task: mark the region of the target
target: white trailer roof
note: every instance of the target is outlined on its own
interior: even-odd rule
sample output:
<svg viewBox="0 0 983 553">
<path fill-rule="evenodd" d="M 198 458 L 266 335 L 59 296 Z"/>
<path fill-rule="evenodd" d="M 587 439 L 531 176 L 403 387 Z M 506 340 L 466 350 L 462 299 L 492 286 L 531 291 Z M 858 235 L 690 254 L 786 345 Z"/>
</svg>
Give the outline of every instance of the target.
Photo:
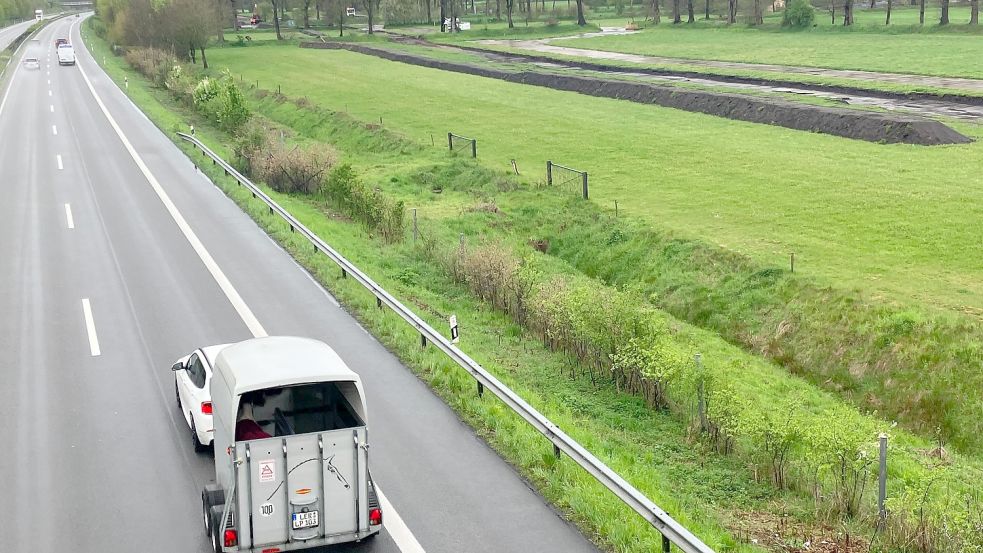
<svg viewBox="0 0 983 553">
<path fill-rule="evenodd" d="M 213 371 L 222 373 L 234 396 L 255 390 L 306 383 L 338 381 L 360 381 L 359 376 L 346 365 L 333 349 L 320 341 L 299 337 L 278 336 L 251 339 L 228 346 L 221 350 L 216 357 Z"/>
</svg>

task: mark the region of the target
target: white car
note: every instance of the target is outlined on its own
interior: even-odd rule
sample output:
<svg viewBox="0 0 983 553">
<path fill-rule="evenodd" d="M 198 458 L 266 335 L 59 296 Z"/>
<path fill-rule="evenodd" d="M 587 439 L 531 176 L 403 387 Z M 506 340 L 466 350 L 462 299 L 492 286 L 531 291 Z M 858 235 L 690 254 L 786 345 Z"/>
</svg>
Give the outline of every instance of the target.
<svg viewBox="0 0 983 553">
<path fill-rule="evenodd" d="M 25 69 L 40 69 L 40 62 L 37 58 L 33 57 L 24 58 L 23 62 Z"/>
<path fill-rule="evenodd" d="M 178 407 L 190 429 L 193 448 L 198 452 L 206 450 L 213 442 L 213 427 L 212 406 L 209 387 L 212 373 L 212 365 L 218 353 L 229 344 L 201 348 L 177 361 L 171 368 L 175 377 L 175 394 Z"/>
<path fill-rule="evenodd" d="M 58 61 L 59 65 L 75 65 L 76 60 L 73 47 L 69 44 L 60 44 L 57 49 Z"/>
</svg>

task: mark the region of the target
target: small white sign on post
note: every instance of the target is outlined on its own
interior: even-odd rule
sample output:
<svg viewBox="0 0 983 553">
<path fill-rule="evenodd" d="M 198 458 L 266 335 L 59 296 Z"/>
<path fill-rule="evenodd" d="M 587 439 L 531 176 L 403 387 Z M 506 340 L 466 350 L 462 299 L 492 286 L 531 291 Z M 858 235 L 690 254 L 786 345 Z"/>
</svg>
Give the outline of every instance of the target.
<svg viewBox="0 0 983 553">
<path fill-rule="evenodd" d="M 449 319 L 450 326 L 451 332 L 452 343 L 457 344 L 459 341 L 459 336 L 458 325 L 456 315 L 451 315 Z"/>
</svg>

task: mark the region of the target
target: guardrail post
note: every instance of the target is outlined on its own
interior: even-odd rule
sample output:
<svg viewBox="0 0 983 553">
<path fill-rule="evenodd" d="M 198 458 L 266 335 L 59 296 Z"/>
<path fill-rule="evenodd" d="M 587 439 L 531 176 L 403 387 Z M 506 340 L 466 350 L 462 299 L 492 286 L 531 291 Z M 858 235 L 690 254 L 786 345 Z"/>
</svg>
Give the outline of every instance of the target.
<svg viewBox="0 0 983 553">
<path fill-rule="evenodd" d="M 559 447 L 555 444 L 553 444 L 553 452 L 556 459 L 559 460 L 561 457 L 561 451 Z"/>
<path fill-rule="evenodd" d="M 271 207 L 269 207 L 269 214 L 272 215 L 274 214 L 274 209 Z"/>
<path fill-rule="evenodd" d="M 452 151 L 453 151 L 453 144 L 452 137 L 452 133 L 448 132 L 448 136 L 447 134 L 448 140 L 449 150 Z"/>
<path fill-rule="evenodd" d="M 346 269 L 342 268 L 341 273 L 342 279 L 347 278 L 347 273 Z"/>
<path fill-rule="evenodd" d="M 472 139 L 471 143 L 471 147 L 472 157 L 476 159 L 476 139 Z"/>
<path fill-rule="evenodd" d="M 477 381 L 477 390 L 479 398 L 483 397 L 484 387 L 484 385 L 479 381 Z"/>
<path fill-rule="evenodd" d="M 669 539 L 664 535 L 662 537 L 662 549 L 663 553 L 670 553 L 671 543 Z"/>
<path fill-rule="evenodd" d="M 583 195 L 583 199 L 587 200 L 589 198 L 588 183 L 588 174 L 585 170 L 582 175 Z"/>
<path fill-rule="evenodd" d="M 552 185 L 552 163 L 549 159 L 546 166 L 547 170 L 547 183 L 548 185 Z"/>
<path fill-rule="evenodd" d="M 421 348 L 425 348 L 427 345 L 427 339 L 425 335 L 421 333 Z"/>
<path fill-rule="evenodd" d="M 381 298 L 379 297 L 376 298 L 376 303 L 378 308 L 382 308 L 383 307 L 383 303 Z"/>
</svg>

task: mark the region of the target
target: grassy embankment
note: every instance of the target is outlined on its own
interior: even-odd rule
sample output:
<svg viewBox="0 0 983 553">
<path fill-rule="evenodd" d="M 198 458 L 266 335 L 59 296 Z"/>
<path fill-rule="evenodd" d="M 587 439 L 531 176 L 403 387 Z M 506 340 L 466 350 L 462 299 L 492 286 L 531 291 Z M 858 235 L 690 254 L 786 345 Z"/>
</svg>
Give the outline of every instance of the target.
<svg viewBox="0 0 983 553">
<path fill-rule="evenodd" d="M 587 170 L 592 174 L 592 199 L 609 209 L 619 200 L 620 210 L 659 230 L 640 242 L 651 250 L 637 263 L 594 264 L 588 250 L 556 251 L 588 273 L 622 283 L 628 279 L 645 283 L 657 305 L 785 364 L 789 369 L 928 434 L 938 425 L 964 449 L 979 451 L 980 403 L 952 397 L 953 382 L 968 392 L 983 388 L 973 362 L 983 289 L 974 254 L 982 231 L 975 199 L 983 193 L 973 172 L 983 156 L 983 144 L 934 148 L 880 145 L 563 93 L 423 69 L 349 54 L 296 50 L 297 70 L 274 69 L 278 50 L 256 49 L 246 57 L 231 49 L 214 52 L 215 64 L 259 79 L 261 85 L 342 108 L 364 121 L 378 120 L 426 143 L 450 130 L 479 138 L 479 156 L 493 166 L 505 168 L 512 157 L 524 173 L 541 176 L 546 158 Z M 710 259 L 731 259 L 703 266 L 702 256 L 669 262 L 666 248 L 682 237 L 700 238 Z M 381 90 L 373 79 L 375 74 L 388 74 L 402 84 L 397 90 Z M 796 254 L 796 279 L 774 269 L 788 266 L 789 252 Z M 647 138 L 651 148 L 625 147 L 625 137 Z M 338 59 L 367 69 L 363 72 L 346 71 Z M 980 137 L 976 129 L 963 125 L 961 132 Z M 326 84 L 317 75 L 331 73 L 335 77 Z M 762 269 L 770 270 L 767 280 L 754 275 Z"/>
<path fill-rule="evenodd" d="M 513 349 L 503 353 L 501 344 L 495 345 L 496 329 L 508 336 L 517 336 L 519 330 L 494 315 L 477 313 L 480 320 L 473 321 L 475 332 L 488 340 L 475 336 L 474 352 L 498 352 L 499 359 L 519 359 L 510 369 L 493 360 L 481 359 L 492 367 L 500 369 L 517 388 L 545 402 L 544 410 L 552 417 L 566 417 L 572 410 L 582 417 L 600 422 L 600 426 L 594 426 L 584 419 L 560 419 L 561 426 L 570 427 L 565 422 L 578 426 L 577 436 L 605 457 L 614 456 L 612 464 L 618 470 L 647 482 L 664 470 L 674 473 L 678 466 L 659 468 L 648 463 L 651 447 L 663 447 L 648 441 L 651 437 L 635 435 L 656 422 L 646 419 L 654 414 L 645 413 L 646 420 L 612 419 L 602 416 L 613 406 L 618 411 L 624 411 L 624 402 L 633 400 L 615 393 L 605 386 L 585 389 L 583 381 L 566 388 L 549 369 L 541 373 L 535 365 L 563 369 L 564 359 L 557 366 L 539 358 L 530 358 L 526 343 L 518 339 Z M 393 183 L 394 193 L 406 195 L 418 205 L 429 205 L 425 218 L 435 220 L 448 218 L 440 223 L 450 236 L 463 229 L 470 234 L 480 234 L 488 225 L 487 214 L 464 215 L 475 202 L 474 195 L 463 191 L 459 194 L 445 193 L 437 199 L 410 176 L 417 173 L 421 164 L 428 165 L 434 162 L 434 153 L 425 154 L 419 146 L 407 147 L 402 141 L 390 142 L 383 136 L 363 136 L 305 112 L 295 104 L 266 100 L 256 106 L 267 114 L 288 121 L 303 134 L 308 133 L 344 149 L 363 170 L 374 178 Z M 384 284 L 413 297 L 421 309 L 444 312 L 472 313 L 476 307 L 466 301 L 460 289 L 450 295 L 444 285 L 453 288 L 429 263 L 423 262 L 410 251 L 386 249 L 383 258 L 391 261 L 380 264 L 380 259 L 370 255 L 379 246 L 369 241 L 367 252 L 356 246 L 365 244 L 364 233 L 352 232 L 351 228 L 336 228 L 337 224 L 316 216 L 317 208 L 295 198 L 278 196 L 313 227 L 331 232 L 325 236 L 338 237 L 338 243 L 349 244 L 356 262 L 377 268 Z M 834 399 L 783 373 L 780 369 L 752 358 L 706 333 L 686 327 L 679 337 L 690 349 L 704 351 L 711 369 L 741 386 L 740 392 L 761 401 L 785 397 L 792 393 L 805 397 L 806 409 L 824 413 L 844 411 Z M 609 518 L 617 511 L 597 507 L 604 494 L 578 494 L 579 486 L 565 487 L 567 475 L 555 482 L 552 476 L 543 482 L 540 471 L 548 459 L 535 453 L 536 436 L 516 428 L 503 443 L 501 431 L 489 436 L 491 442 L 540 486 L 546 495 L 571 512 L 574 518 L 602 536 L 601 541 L 609 544 L 632 543 L 636 536 L 623 525 L 632 523 Z M 697 486 L 693 510 L 706 509 L 706 496 L 716 505 L 704 518 L 736 518 L 745 523 L 759 507 L 774 513 L 774 502 L 752 501 L 750 505 L 736 506 L 749 496 L 743 489 L 734 496 L 733 487 L 747 481 L 747 473 L 724 471 L 708 481 L 706 474 L 700 474 L 691 482 L 678 480 L 679 474 L 671 474 L 663 484 L 674 481 L 670 488 Z M 474 424 L 486 429 L 500 425 L 499 416 L 507 419 L 499 408 L 492 416 L 479 417 L 474 412 L 476 402 L 480 415 L 482 402 L 469 399 L 467 380 L 459 380 L 448 389 L 443 379 L 449 371 L 445 369 L 434 374 L 424 369 L 424 374 L 438 390 Z M 892 486 L 917 476 L 923 469 L 918 451 L 928 448 L 926 443 L 903 433 L 897 433 L 898 456 L 892 466 Z M 552 210 L 561 209 L 564 203 L 551 194 L 536 193 L 531 197 L 546 203 L 540 209 L 533 208 L 528 195 L 518 195 L 506 210 L 526 208 L 518 220 L 542 220 Z M 394 332 L 369 309 L 365 315 L 373 328 L 382 323 L 382 332 L 389 337 L 387 341 L 417 367 L 434 367 L 434 360 L 419 359 L 419 355 L 388 333 Z M 846 416 L 851 423 L 865 427 L 874 432 L 886 424 L 854 413 Z M 334 275 L 334 270 L 319 266 L 305 250 L 296 245 L 295 253 L 323 275 Z M 183 126 L 182 118 L 152 112 L 164 129 L 173 124 Z M 780 499 L 793 511 L 802 507 L 801 496 L 791 495 Z M 669 500 L 655 487 L 639 485 L 655 498 Z M 606 440 L 612 428 L 626 439 L 615 444 Z M 362 68 L 362 57 L 346 54 L 349 58 L 335 58 L 340 62 L 356 62 Z M 673 447 L 692 453 L 693 448 L 678 440 Z M 262 212 L 253 206 L 248 209 L 264 223 Z M 366 307 L 367 303 L 360 303 L 357 295 L 347 297 L 358 306 Z M 289 234 L 279 229 L 273 232 L 289 242 Z M 344 292 L 344 284 L 325 276 L 332 286 L 340 286 Z M 153 97 L 138 100 L 141 104 L 152 105 Z M 712 457 L 698 462 L 702 465 L 720 460 Z M 676 421 L 677 437 L 686 434 Z M 726 540 L 718 536 L 722 548 L 727 549 Z M 655 546 L 646 542 L 638 545 L 645 548 Z M 111 68 L 119 78 L 120 67 Z M 516 217 L 510 217 L 509 224 L 517 223 Z M 336 74 L 344 80 L 351 75 Z M 637 453 L 633 444 L 642 446 Z M 735 501 L 736 496 L 743 496 L 742 501 Z M 455 214 L 462 216 L 460 221 L 455 220 Z M 248 81 L 255 76 L 247 72 Z M 742 526 L 732 520 L 731 526 Z M 673 455 L 682 454 L 674 448 Z M 664 431 L 657 435 L 665 439 Z M 642 407 L 636 414 L 646 412 Z M 482 195 L 489 190 L 478 190 Z"/>
</svg>

